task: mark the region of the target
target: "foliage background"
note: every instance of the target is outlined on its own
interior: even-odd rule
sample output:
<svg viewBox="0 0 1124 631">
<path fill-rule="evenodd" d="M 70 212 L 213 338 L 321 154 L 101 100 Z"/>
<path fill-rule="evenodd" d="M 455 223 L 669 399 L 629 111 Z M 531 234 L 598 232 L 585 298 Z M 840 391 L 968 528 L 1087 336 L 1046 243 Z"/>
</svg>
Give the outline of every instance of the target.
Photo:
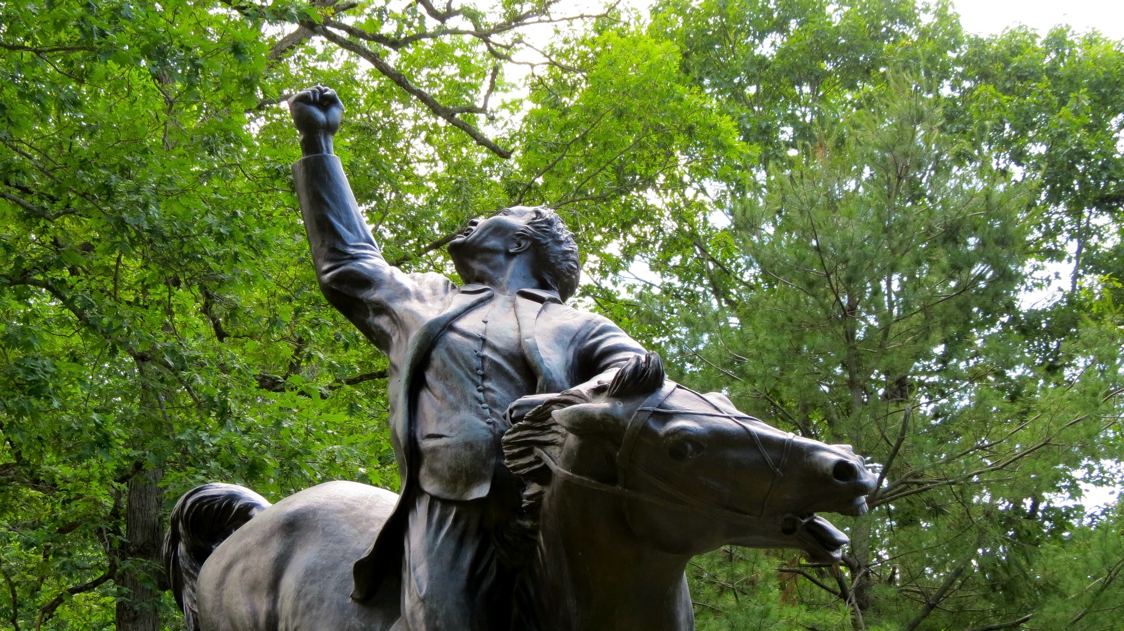
<svg viewBox="0 0 1124 631">
<path fill-rule="evenodd" d="M 688 569 L 700 629 L 1120 629 L 1123 516 L 1119 502 L 1093 510 L 1081 504 L 1082 482 L 1120 488 L 1121 355 L 1124 43 L 1060 28 L 1042 36 L 1020 29 L 985 38 L 964 34 L 947 4 L 905 0 L 849 1 L 665 0 L 646 14 L 542 2 L 436 6 L 430 3 L 33 1 L 0 5 L 0 547 L 0 623 L 15 629 L 180 628 L 152 547 L 174 499 L 197 483 L 219 479 L 249 486 L 273 500 L 326 479 L 350 479 L 395 488 L 397 477 L 385 429 L 385 360 L 321 299 L 312 273 L 287 169 L 299 153 L 282 99 L 295 88 L 319 82 L 337 88 L 348 109 L 336 148 L 387 258 L 409 269 L 453 273 L 440 245 L 469 218 L 514 203 L 554 205 L 577 233 L 585 258 L 579 306 L 602 312 L 667 359 L 677 379 L 696 389 L 725 391 L 741 408 L 788 430 L 854 447 L 882 465 L 883 485 L 864 518 L 834 518 L 854 540 L 838 568 L 807 567 L 795 553 L 727 549 L 696 559 Z"/>
</svg>

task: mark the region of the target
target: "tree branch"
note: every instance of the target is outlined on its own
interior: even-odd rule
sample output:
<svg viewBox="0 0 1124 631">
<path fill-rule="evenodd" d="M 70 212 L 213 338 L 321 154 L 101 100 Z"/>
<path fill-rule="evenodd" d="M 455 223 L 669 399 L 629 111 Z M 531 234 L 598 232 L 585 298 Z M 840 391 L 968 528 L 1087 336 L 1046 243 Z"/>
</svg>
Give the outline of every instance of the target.
<svg viewBox="0 0 1124 631">
<path fill-rule="evenodd" d="M 107 341 L 115 345 L 137 361 L 149 361 L 168 371 L 181 385 L 197 406 L 202 406 L 201 401 L 190 384 L 185 381 L 179 371 L 165 359 L 154 355 L 146 351 L 137 351 L 120 336 L 109 330 L 103 325 L 92 320 L 85 310 L 78 305 L 73 298 L 50 282 L 29 276 L 14 278 L 0 275 L 0 279 L 4 280 L 11 285 L 25 285 L 43 289 L 53 296 L 83 325 L 92 329 Z"/>
<path fill-rule="evenodd" d="M 928 615 L 943 601 L 953 585 L 966 569 L 966 564 L 962 564 L 949 573 L 932 598 L 926 596 L 924 605 L 918 615 L 905 625 L 903 631 L 912 631 L 923 622 Z"/>
<path fill-rule="evenodd" d="M 803 570 L 799 568 L 777 568 L 780 572 L 797 574 L 797 575 L 802 576 L 817 586 L 837 597 L 842 597 L 839 591 L 831 588 Z"/>
<path fill-rule="evenodd" d="M 201 311 L 210 323 L 216 338 L 221 345 L 230 335 L 225 331 L 221 320 L 214 312 L 214 305 L 215 295 L 205 288 L 201 291 L 203 300 L 201 307 Z"/>
<path fill-rule="evenodd" d="M 440 238 L 428 244 L 419 251 L 405 254 L 389 264 L 396 267 L 401 265 L 442 247 L 446 245 L 450 242 L 463 231 L 464 227 L 462 226 L 455 231 Z"/>
<path fill-rule="evenodd" d="M 369 381 L 388 378 L 388 370 L 377 370 L 341 380 L 338 384 L 329 385 L 329 389 L 337 389 L 343 385 L 352 386 Z"/>
<path fill-rule="evenodd" d="M 0 42 L 0 48 L 14 51 L 29 52 L 37 54 L 41 54 L 63 52 L 71 52 L 92 51 L 97 49 L 91 46 L 60 46 L 38 47 Z"/>
<path fill-rule="evenodd" d="M 299 26 L 296 30 L 283 37 L 274 44 L 267 55 L 267 61 L 272 62 L 279 61 L 289 52 L 313 36 L 313 32 L 303 26 Z M 333 8 L 333 16 L 358 6 L 358 2 L 347 2 L 340 4 L 334 4 L 339 0 L 313 0 L 312 5 L 329 7 Z"/>
<path fill-rule="evenodd" d="M 904 409 L 903 419 L 897 439 L 879 474 L 878 480 L 874 488 L 879 489 L 884 481 L 891 465 L 896 458 L 903 443 L 907 435 L 909 423 L 912 411 L 912 405 L 907 405 Z"/>
<path fill-rule="evenodd" d="M 459 16 L 463 14 L 463 9 L 453 9 L 450 2 L 444 11 L 439 10 L 428 0 L 417 0 L 417 4 L 421 6 L 429 16 L 441 23 L 445 23 L 451 18 Z"/>
<path fill-rule="evenodd" d="M 296 30 L 283 37 L 274 44 L 270 49 L 267 55 L 267 59 L 272 62 L 278 61 L 283 58 L 286 54 L 310 38 L 315 34 L 304 26 L 299 26 Z"/>
<path fill-rule="evenodd" d="M 614 108 L 607 108 L 593 120 L 593 122 L 581 132 L 565 143 L 553 160 L 533 175 L 524 185 L 516 198 L 516 204 L 523 204 L 525 196 L 535 181 L 551 170 L 562 160 L 568 156 L 569 151 L 576 142 L 582 139 L 600 123 Z"/>
<path fill-rule="evenodd" d="M 916 475 L 916 471 L 910 472 L 890 485 L 883 493 L 878 490 L 868 498 L 868 505 L 872 508 L 912 495 L 925 492 L 943 485 L 954 485 L 984 474 L 1002 470 L 1047 446 L 1056 445 L 1053 439 L 1063 431 L 1093 416 L 1086 414 L 1077 417 L 1062 425 L 1053 436 L 1049 436 L 1039 443 L 1016 452 L 997 463 L 945 480 L 925 482 L 907 480 L 911 476 Z M 1124 388 L 1115 388 L 1101 397 L 1102 404 L 1124 392 Z M 906 490 L 897 490 L 903 484 L 920 484 L 924 486 Z M 1028 425 L 1028 420 L 1007 435 L 1008 437 Z M 957 458 L 978 449 L 974 447 L 959 454 Z M 1101 432 L 1117 422 L 1116 421 L 1102 427 Z M 993 445 L 1002 442 L 1005 438 L 988 444 Z"/>
<path fill-rule="evenodd" d="M 1093 596 L 1090 602 L 1095 602 L 1106 590 L 1111 583 L 1121 574 L 1122 566 L 1124 566 L 1124 559 L 1120 559 L 1112 568 L 1110 568 L 1103 579 L 1097 579 L 1102 583 L 1097 591 Z M 1070 624 L 1074 624 L 1086 616 L 1091 611 L 1091 605 L 1070 620 Z"/>
<path fill-rule="evenodd" d="M 458 117 L 458 113 L 468 112 L 473 110 L 453 108 L 441 104 L 429 93 L 415 85 L 402 73 L 376 52 L 364 46 L 339 35 L 320 25 L 312 23 L 302 23 L 302 25 L 340 47 L 366 59 L 375 69 L 418 100 L 436 115 L 467 134 L 478 144 L 500 157 L 506 159 L 511 157 L 512 152 L 501 147 L 488 138 L 475 127 Z"/>
<path fill-rule="evenodd" d="M 31 214 L 39 218 L 52 221 L 60 217 L 76 213 L 78 210 L 70 209 L 54 213 L 49 213 L 39 208 L 30 202 L 14 195 L 0 191 L 0 198 L 5 199 L 16 204 L 24 209 Z"/>
<path fill-rule="evenodd" d="M 258 373 L 253 376 L 259 388 L 271 392 L 282 393 L 302 390 L 300 388 L 288 382 L 286 378 L 266 373 Z M 339 380 L 327 386 L 326 391 L 330 392 L 346 386 L 352 386 L 369 381 L 388 378 L 388 370 L 378 370 Z M 325 388 L 321 390 L 321 396 L 326 397 Z"/>
<path fill-rule="evenodd" d="M 765 391 L 753 385 L 754 394 L 750 396 L 764 399 L 771 407 L 791 422 L 796 427 L 800 430 L 803 436 L 809 438 L 816 438 L 817 434 L 809 427 L 799 421 L 793 413 L 783 407 L 783 405 Z"/>
<path fill-rule="evenodd" d="M 632 142 L 606 161 L 597 169 L 588 174 L 583 180 L 573 187 L 570 193 L 556 204 L 553 206 L 558 207 L 578 201 L 574 198 L 586 184 L 606 170 L 611 165 L 643 141 L 652 136 L 664 131 L 664 129 L 657 129 L 656 131 L 638 136 Z M 622 186 L 615 187 L 614 192 L 618 191 L 623 192 L 633 188 L 641 182 L 639 182 L 635 185 L 626 187 Z"/>
<path fill-rule="evenodd" d="M 109 580 L 113 573 L 112 567 L 111 570 L 97 578 L 88 582 L 69 588 L 41 607 L 36 620 L 35 630 L 39 631 L 41 627 L 55 612 L 65 601 L 66 596 L 72 596 L 95 589 Z"/>
<path fill-rule="evenodd" d="M 8 587 L 11 603 L 11 612 L 10 621 L 12 625 L 13 631 L 20 631 L 18 612 L 18 594 L 10 575 L 5 571 L 0 571 Z"/>
<path fill-rule="evenodd" d="M 840 597 L 849 609 L 853 620 L 858 623 L 859 628 L 865 630 L 865 625 L 863 621 L 862 612 L 855 599 L 852 586 L 847 583 L 839 564 L 834 564 L 831 570 L 839 588 Z M 854 566 L 845 560 L 845 562 L 854 576 Z M 856 575 L 853 579 L 856 583 L 858 578 Z"/>
<path fill-rule="evenodd" d="M 1019 626 L 1030 620 L 1033 616 L 1033 614 L 1029 614 L 1015 620 L 977 627 L 967 630 L 970 631 L 996 631 L 1000 629 L 1004 629 Z"/>
</svg>

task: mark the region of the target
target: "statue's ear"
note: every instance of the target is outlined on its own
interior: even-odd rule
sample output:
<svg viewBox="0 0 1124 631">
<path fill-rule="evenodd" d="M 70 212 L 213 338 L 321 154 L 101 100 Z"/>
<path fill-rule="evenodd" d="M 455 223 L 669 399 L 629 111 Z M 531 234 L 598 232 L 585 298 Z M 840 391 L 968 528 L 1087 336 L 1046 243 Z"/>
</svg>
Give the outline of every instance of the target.
<svg viewBox="0 0 1124 631">
<path fill-rule="evenodd" d="M 618 415 L 619 407 L 612 403 L 591 403 L 575 405 L 556 410 L 552 414 L 555 421 L 569 433 L 579 436 L 594 434 L 623 434 L 625 423 Z"/>
<path fill-rule="evenodd" d="M 516 254 L 528 250 L 532 244 L 531 239 L 526 235 L 520 232 L 518 232 L 512 236 L 507 249 L 510 254 Z"/>
</svg>

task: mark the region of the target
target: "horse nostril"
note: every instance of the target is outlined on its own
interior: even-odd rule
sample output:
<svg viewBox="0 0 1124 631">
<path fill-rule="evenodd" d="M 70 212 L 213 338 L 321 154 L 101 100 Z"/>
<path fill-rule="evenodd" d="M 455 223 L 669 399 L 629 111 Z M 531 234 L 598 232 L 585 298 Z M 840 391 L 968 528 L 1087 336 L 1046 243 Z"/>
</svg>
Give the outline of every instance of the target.
<svg viewBox="0 0 1124 631">
<path fill-rule="evenodd" d="M 833 476 L 836 481 L 844 483 L 854 482 L 860 478 L 860 473 L 857 466 L 854 463 L 844 460 L 837 462 L 833 469 Z"/>
</svg>

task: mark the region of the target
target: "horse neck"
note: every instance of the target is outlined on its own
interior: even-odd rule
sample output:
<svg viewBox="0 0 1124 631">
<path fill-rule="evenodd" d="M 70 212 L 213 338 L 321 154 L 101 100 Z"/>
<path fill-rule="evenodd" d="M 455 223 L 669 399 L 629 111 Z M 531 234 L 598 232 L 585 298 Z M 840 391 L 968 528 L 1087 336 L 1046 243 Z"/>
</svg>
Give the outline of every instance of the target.
<svg viewBox="0 0 1124 631">
<path fill-rule="evenodd" d="M 526 617 L 525 627 L 542 631 L 688 631 L 694 628 L 691 602 L 684 573 L 689 556 L 666 554 L 647 546 L 635 536 L 627 523 L 621 499 L 604 492 L 579 486 L 556 479 L 549 487 L 543 500 L 540 535 L 535 559 L 523 581 L 519 608 Z"/>
</svg>

